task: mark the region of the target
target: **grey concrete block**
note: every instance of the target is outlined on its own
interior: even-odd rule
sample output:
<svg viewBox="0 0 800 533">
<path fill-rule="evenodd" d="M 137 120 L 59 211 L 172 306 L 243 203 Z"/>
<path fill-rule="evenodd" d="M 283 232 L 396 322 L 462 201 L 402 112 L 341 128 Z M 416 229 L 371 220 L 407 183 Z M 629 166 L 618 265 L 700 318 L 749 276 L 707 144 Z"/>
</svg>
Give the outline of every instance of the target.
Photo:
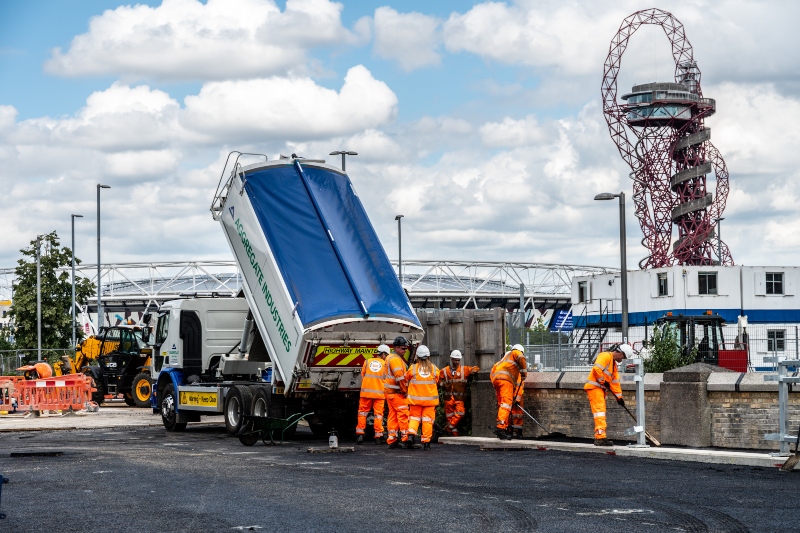
<svg viewBox="0 0 800 533">
<path fill-rule="evenodd" d="M 755 373 L 751 372 L 745 374 L 745 376 L 740 383 L 739 390 L 743 392 L 778 392 L 778 382 L 774 381 L 765 381 L 764 377 L 768 375 L 776 375 L 775 373 L 771 374 L 763 373 Z"/>
<path fill-rule="evenodd" d="M 542 389 L 547 388 L 555 388 L 558 378 L 561 374 L 561 372 L 529 372 L 525 384 L 525 389 L 534 388 Z"/>
<path fill-rule="evenodd" d="M 663 378 L 664 382 L 706 382 L 710 374 L 714 372 L 732 372 L 730 370 L 704 363 L 696 363 L 665 372 Z"/>
<path fill-rule="evenodd" d="M 709 375 L 707 382 L 707 391 L 736 391 L 736 384 L 742 375 L 741 373 L 714 372 Z"/>
<path fill-rule="evenodd" d="M 583 389 L 585 384 L 588 373 L 586 372 L 565 372 L 564 375 L 559 384 L 559 389 L 569 389 L 574 390 Z"/>
<path fill-rule="evenodd" d="M 661 408 L 661 443 L 698 447 L 707 447 L 712 445 L 711 432 L 711 407 L 707 397 L 706 382 L 674 382 L 666 381 L 662 383 L 660 400 Z"/>
<path fill-rule="evenodd" d="M 663 379 L 663 373 L 648 373 L 643 377 L 645 378 L 644 382 L 646 391 L 656 391 L 660 390 Z"/>
</svg>

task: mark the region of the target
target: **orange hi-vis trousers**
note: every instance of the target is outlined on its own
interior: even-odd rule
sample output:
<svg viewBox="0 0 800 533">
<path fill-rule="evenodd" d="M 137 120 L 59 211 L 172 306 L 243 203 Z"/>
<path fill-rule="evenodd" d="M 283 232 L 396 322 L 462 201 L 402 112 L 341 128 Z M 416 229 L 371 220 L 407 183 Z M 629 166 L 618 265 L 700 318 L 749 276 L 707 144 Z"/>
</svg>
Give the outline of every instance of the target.
<svg viewBox="0 0 800 533">
<path fill-rule="evenodd" d="M 496 394 L 498 406 L 497 423 L 496 428 L 505 430 L 508 428 L 509 418 L 513 403 L 515 388 L 514 384 L 509 381 L 498 379 L 493 382 Z"/>
<path fill-rule="evenodd" d="M 451 435 L 458 436 L 458 431 L 457 426 L 466 413 L 465 408 L 465 402 L 462 400 L 458 400 L 454 398 L 450 398 L 445 401 L 444 408 L 446 419 L 448 424 L 445 430 Z"/>
<path fill-rule="evenodd" d="M 524 406 L 523 402 L 524 398 L 524 383 L 518 387 L 518 391 L 510 415 L 510 424 L 512 429 L 521 431 L 523 429 L 524 419 L 524 414 L 522 410 Z"/>
<path fill-rule="evenodd" d="M 420 423 L 422 427 L 422 433 L 421 442 L 426 443 L 430 442 L 433 434 L 433 424 L 436 414 L 436 406 L 409 405 L 409 416 L 408 435 L 418 435 Z"/>
<path fill-rule="evenodd" d="M 398 432 L 401 441 L 406 442 L 409 423 L 409 408 L 406 398 L 399 394 L 386 394 L 386 401 L 389 409 L 388 413 L 387 426 L 388 432 L 387 443 L 391 444 L 398 439 Z"/>
<path fill-rule="evenodd" d="M 374 421 L 373 425 L 376 439 L 382 437 L 384 429 L 383 427 L 384 399 L 367 398 L 361 397 L 359 401 L 358 416 L 358 421 L 356 429 L 356 435 L 364 435 L 368 416 L 371 410 L 374 410 Z"/>
<path fill-rule="evenodd" d="M 595 434 L 595 439 L 601 439 L 606 438 L 606 429 L 607 425 L 606 420 L 606 396 L 604 390 L 598 388 L 586 389 L 586 391 L 594 418 Z"/>
</svg>

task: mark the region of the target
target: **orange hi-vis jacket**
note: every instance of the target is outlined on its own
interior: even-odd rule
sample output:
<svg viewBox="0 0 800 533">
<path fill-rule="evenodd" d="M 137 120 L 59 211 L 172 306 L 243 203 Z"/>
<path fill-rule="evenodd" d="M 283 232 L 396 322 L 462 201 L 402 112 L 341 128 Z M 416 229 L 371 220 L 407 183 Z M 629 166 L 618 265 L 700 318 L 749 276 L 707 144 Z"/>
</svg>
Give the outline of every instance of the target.
<svg viewBox="0 0 800 533">
<path fill-rule="evenodd" d="M 605 384 L 609 385 L 610 389 L 616 397 L 618 399 L 622 397 L 622 391 L 619 378 L 618 367 L 611 352 L 601 352 L 597 357 L 584 385 L 585 390 L 597 389 L 606 390 Z"/>
<path fill-rule="evenodd" d="M 431 372 L 423 371 L 419 363 L 414 363 L 407 371 L 406 376 L 408 383 L 408 393 L 407 397 L 409 405 L 426 406 L 437 406 L 439 403 L 439 398 L 437 384 L 438 380 L 439 370 L 436 366 L 431 363 Z"/>
<path fill-rule="evenodd" d="M 466 396 L 468 379 L 471 374 L 476 373 L 480 370 L 478 366 L 471 367 L 459 365 L 455 370 L 449 365 L 439 371 L 439 380 L 442 386 L 445 399 L 454 398 L 458 400 L 463 400 Z"/>
<path fill-rule="evenodd" d="M 364 398 L 383 399 L 385 398 L 384 388 L 385 366 L 384 360 L 378 357 L 374 357 L 366 360 L 362 366 L 361 373 L 362 379 L 360 397 Z"/>
<path fill-rule="evenodd" d="M 386 357 L 385 364 L 386 370 L 384 384 L 384 391 L 386 395 L 395 394 L 402 394 L 406 393 L 407 387 L 406 377 L 407 367 L 405 360 L 397 354 L 393 352 Z"/>
<path fill-rule="evenodd" d="M 527 373 L 527 362 L 523 353 L 517 350 L 512 350 L 505 354 L 503 358 L 493 365 L 490 375 L 491 381 L 502 380 L 508 381 L 516 386 L 521 373 Z"/>
</svg>

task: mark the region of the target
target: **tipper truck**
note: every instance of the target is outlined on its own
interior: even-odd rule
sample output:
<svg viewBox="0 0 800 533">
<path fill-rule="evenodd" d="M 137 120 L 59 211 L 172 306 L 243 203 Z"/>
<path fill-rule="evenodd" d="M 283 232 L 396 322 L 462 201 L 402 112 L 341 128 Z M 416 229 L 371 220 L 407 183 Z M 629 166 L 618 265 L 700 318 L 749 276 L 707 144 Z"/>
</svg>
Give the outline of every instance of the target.
<svg viewBox="0 0 800 533">
<path fill-rule="evenodd" d="M 203 415 L 223 414 L 228 433 L 239 434 L 244 430 L 244 415 L 284 418 L 297 413 L 313 413 L 307 419 L 314 434 L 324 435 L 333 427 L 342 432 L 355 427 L 362 363 L 381 345 L 403 335 L 415 346 L 422 341 L 423 329 L 346 173 L 322 162 L 294 157 L 241 166 L 239 152 L 232 152 L 226 164 L 211 206 L 214 219 L 219 221 L 243 277 L 242 298 L 195 298 L 166 302 L 160 310 L 156 328 L 153 369 L 158 375 L 152 404 L 168 430 L 180 430 Z"/>
</svg>

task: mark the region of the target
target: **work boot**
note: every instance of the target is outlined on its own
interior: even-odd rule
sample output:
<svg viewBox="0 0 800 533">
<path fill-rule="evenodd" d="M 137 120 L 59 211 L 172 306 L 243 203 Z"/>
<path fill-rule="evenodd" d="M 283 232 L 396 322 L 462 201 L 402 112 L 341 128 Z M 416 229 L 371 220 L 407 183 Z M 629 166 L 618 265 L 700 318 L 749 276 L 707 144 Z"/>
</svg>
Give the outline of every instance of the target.
<svg viewBox="0 0 800 533">
<path fill-rule="evenodd" d="M 609 447 L 614 445 L 613 441 L 607 438 L 596 438 L 594 441 L 594 445 L 597 446 Z"/>
<path fill-rule="evenodd" d="M 500 428 L 496 428 L 494 432 L 498 439 L 503 440 L 510 440 L 511 436 L 506 432 L 506 430 Z"/>
<path fill-rule="evenodd" d="M 378 445 L 384 444 L 386 443 L 386 439 L 383 437 L 379 437 L 375 438 L 375 444 Z"/>
<path fill-rule="evenodd" d="M 359 444 L 363 444 L 364 440 L 364 439 L 363 435 L 358 435 L 357 439 L 356 440 L 356 444 L 361 445 Z"/>
<path fill-rule="evenodd" d="M 406 441 L 405 441 L 400 445 L 405 449 L 413 449 L 413 440 L 410 436 Z"/>
<path fill-rule="evenodd" d="M 431 446 L 429 442 L 425 442 L 427 443 L 423 443 L 423 450 L 431 450 Z"/>
<path fill-rule="evenodd" d="M 396 440 L 395 440 L 387 447 L 390 449 L 400 449 L 400 442 Z"/>
</svg>

